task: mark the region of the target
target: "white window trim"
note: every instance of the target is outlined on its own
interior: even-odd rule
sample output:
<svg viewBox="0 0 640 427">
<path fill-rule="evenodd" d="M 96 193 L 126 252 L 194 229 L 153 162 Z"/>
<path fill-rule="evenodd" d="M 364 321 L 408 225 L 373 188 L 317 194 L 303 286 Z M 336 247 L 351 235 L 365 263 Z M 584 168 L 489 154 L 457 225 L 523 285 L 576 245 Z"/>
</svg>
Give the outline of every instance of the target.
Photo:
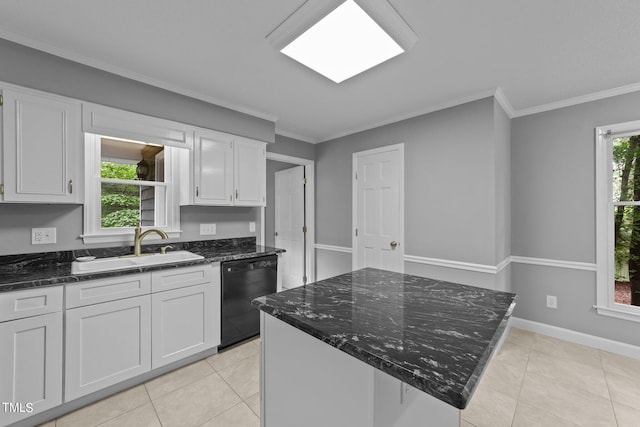
<svg viewBox="0 0 640 427">
<path fill-rule="evenodd" d="M 100 199 L 101 189 L 99 135 L 86 133 L 85 138 L 85 180 L 84 225 L 84 234 L 80 236 L 85 244 L 92 243 L 129 243 L 133 245 L 134 227 L 129 227 L 110 229 L 100 228 Z M 167 208 L 166 219 L 167 225 L 159 228 L 166 232 L 170 238 L 180 238 L 180 212 L 179 201 L 178 164 L 177 157 L 174 152 L 176 148 L 165 146 L 166 153 L 165 158 L 165 180 L 167 184 L 167 197 L 166 204 Z M 144 241 L 149 242 L 161 239 L 158 235 L 152 234 Z M 150 185 L 157 185 L 157 183 L 150 183 Z"/>
<path fill-rule="evenodd" d="M 611 284 L 611 278 L 614 274 L 614 207 L 612 191 L 612 175 L 611 171 L 612 159 L 612 138 L 622 137 L 640 134 L 640 120 L 599 127 L 595 129 L 596 153 L 596 272 L 597 291 L 595 308 L 598 314 L 636 322 L 640 322 L 640 307 L 626 305 L 615 302 L 615 288 Z"/>
</svg>

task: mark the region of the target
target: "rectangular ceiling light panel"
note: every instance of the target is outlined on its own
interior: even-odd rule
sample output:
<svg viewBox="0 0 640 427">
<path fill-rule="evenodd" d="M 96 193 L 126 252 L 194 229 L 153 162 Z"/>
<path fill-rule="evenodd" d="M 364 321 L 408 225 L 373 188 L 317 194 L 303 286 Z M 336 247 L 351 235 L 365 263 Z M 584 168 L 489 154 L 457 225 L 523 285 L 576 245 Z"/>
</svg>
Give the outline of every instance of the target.
<svg viewBox="0 0 640 427">
<path fill-rule="evenodd" d="M 308 67 L 337 83 L 341 82 L 404 52 L 403 48 L 397 43 L 359 6 L 352 0 L 347 0 L 282 49 L 281 52 Z"/>
</svg>

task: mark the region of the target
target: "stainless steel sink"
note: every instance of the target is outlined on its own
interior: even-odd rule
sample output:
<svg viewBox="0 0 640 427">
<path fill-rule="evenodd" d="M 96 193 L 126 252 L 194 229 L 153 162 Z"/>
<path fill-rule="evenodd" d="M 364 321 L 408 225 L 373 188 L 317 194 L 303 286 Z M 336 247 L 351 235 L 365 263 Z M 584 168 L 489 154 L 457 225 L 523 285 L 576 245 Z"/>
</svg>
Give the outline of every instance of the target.
<svg viewBox="0 0 640 427">
<path fill-rule="evenodd" d="M 100 258 L 90 261 L 72 261 L 71 274 L 85 274 L 102 272 L 107 271 L 119 270 L 172 263 L 178 262 L 193 261 L 204 259 L 204 257 L 187 251 L 176 251 L 163 254 L 156 254 L 133 257 L 118 257 Z"/>
</svg>

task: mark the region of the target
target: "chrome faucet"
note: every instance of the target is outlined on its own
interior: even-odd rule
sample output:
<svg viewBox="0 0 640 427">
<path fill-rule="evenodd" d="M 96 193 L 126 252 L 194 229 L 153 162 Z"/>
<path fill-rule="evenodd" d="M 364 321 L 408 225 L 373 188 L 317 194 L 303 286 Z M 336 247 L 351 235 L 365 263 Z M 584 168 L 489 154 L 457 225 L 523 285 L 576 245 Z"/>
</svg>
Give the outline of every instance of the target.
<svg viewBox="0 0 640 427">
<path fill-rule="evenodd" d="M 141 256 L 141 242 L 147 235 L 151 233 L 155 233 L 159 235 L 163 239 L 167 239 L 170 237 L 163 230 L 156 228 L 150 228 L 143 232 L 140 225 L 139 221 L 137 227 L 135 228 L 134 241 L 134 256 Z"/>
</svg>

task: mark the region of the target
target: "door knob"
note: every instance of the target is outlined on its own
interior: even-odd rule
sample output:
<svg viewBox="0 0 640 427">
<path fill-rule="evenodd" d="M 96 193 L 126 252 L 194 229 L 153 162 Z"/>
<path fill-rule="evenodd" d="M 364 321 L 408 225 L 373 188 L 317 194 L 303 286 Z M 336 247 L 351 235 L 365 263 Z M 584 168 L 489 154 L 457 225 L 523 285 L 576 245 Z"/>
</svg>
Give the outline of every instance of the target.
<svg viewBox="0 0 640 427">
<path fill-rule="evenodd" d="M 394 249 L 398 246 L 398 242 L 394 241 L 390 242 L 390 245 L 392 249 Z"/>
</svg>

